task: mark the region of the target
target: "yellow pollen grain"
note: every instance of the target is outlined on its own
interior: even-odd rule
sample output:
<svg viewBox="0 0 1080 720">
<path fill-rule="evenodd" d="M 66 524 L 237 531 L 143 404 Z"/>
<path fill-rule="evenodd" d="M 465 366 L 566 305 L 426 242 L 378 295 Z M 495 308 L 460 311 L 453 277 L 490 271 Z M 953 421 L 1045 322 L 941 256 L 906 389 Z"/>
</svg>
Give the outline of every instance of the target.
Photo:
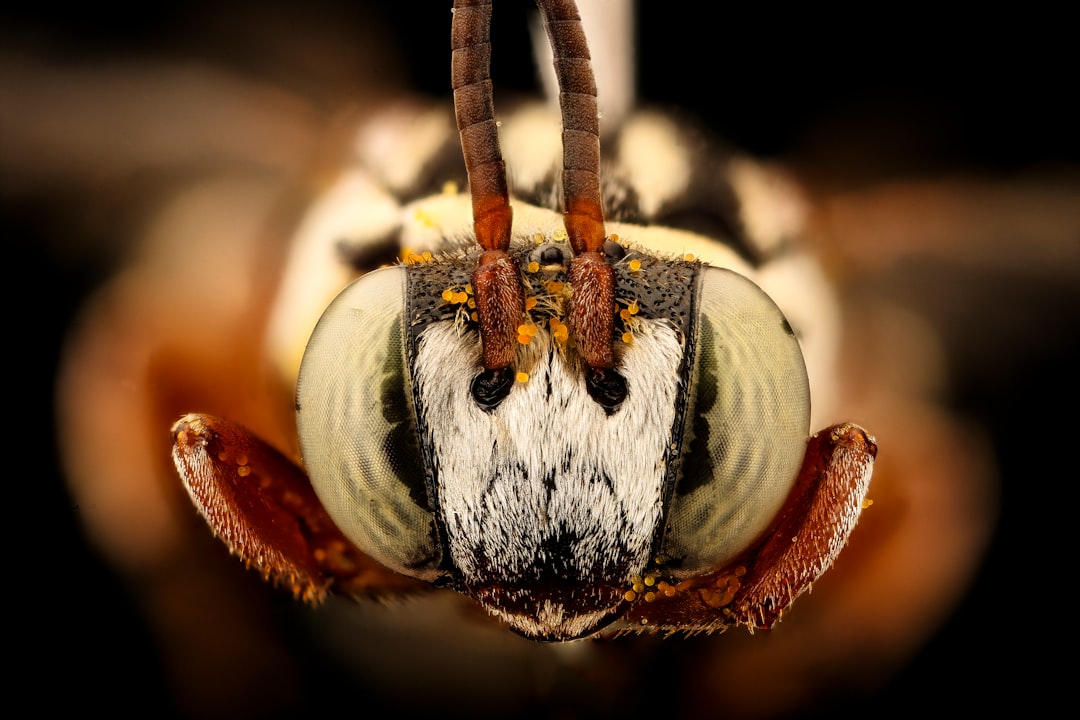
<svg viewBox="0 0 1080 720">
<path fill-rule="evenodd" d="M 242 477 L 248 476 L 251 472 L 251 467 L 246 465 L 242 465 L 237 468 L 237 474 Z"/>
<path fill-rule="evenodd" d="M 690 262 L 695 260 L 695 255 L 692 253 L 686 253 L 683 257 L 684 260 Z"/>
<path fill-rule="evenodd" d="M 626 344 L 631 344 L 633 341 L 633 334 L 628 331 L 622 334 L 622 341 Z"/>
<path fill-rule="evenodd" d="M 545 240 L 544 233 L 537 232 L 533 234 L 532 238 L 535 244 L 538 245 L 543 244 Z"/>
<path fill-rule="evenodd" d="M 568 239 L 568 234 L 564 228 L 558 228 L 552 232 L 552 237 L 557 240 L 562 240 L 564 241 Z"/>
<path fill-rule="evenodd" d="M 249 461 L 248 457 L 244 454 L 237 455 L 236 461 L 237 465 L 247 465 Z"/>
<path fill-rule="evenodd" d="M 654 585 L 656 582 L 656 576 L 651 574 L 644 576 L 643 581 L 645 585 L 650 586 Z"/>
<path fill-rule="evenodd" d="M 476 312 L 472 312 L 471 314 L 470 312 L 470 319 L 475 322 L 479 319 Z"/>
<path fill-rule="evenodd" d="M 522 371 L 518 371 L 515 376 L 516 381 L 520 383 L 524 383 L 528 381 L 529 377 L 528 373 Z"/>
<path fill-rule="evenodd" d="M 476 302 L 474 298 L 470 297 L 468 300 L 467 305 L 470 309 L 475 309 L 476 307 Z"/>
<path fill-rule="evenodd" d="M 537 298 L 535 296 L 531 296 L 525 299 L 525 310 L 529 311 L 536 307 L 537 302 Z"/>
<path fill-rule="evenodd" d="M 442 292 L 441 296 L 444 302 L 451 303 L 454 297 L 454 293 L 452 289 L 447 289 Z"/>
<path fill-rule="evenodd" d="M 617 243 L 621 240 L 620 239 L 619 235 L 616 233 L 612 233 L 609 237 L 609 239 L 613 242 Z"/>
<path fill-rule="evenodd" d="M 627 590 L 624 594 L 624 599 L 629 602 L 633 602 L 637 597 L 637 593 L 633 590 Z"/>
<path fill-rule="evenodd" d="M 528 263 L 527 268 L 527 273 L 534 273 L 538 272 L 539 268 L 539 263 L 536 261 L 532 261 Z"/>
<path fill-rule="evenodd" d="M 446 181 L 442 186 L 442 193 L 448 195 L 456 195 L 458 192 L 458 184 L 453 181 Z"/>
<path fill-rule="evenodd" d="M 557 281 L 549 281 L 545 286 L 549 293 L 554 294 L 561 293 L 564 287 L 564 283 Z"/>
<path fill-rule="evenodd" d="M 567 341 L 569 334 L 569 328 L 557 318 L 551 317 L 548 322 L 549 327 L 556 342 L 560 343 L 564 343 Z"/>
<path fill-rule="evenodd" d="M 519 334 L 517 337 L 517 341 L 523 345 L 529 345 L 533 339 L 532 336 L 525 334 Z"/>
<path fill-rule="evenodd" d="M 626 309 L 630 315 L 635 315 L 639 313 L 640 307 L 635 299 Z"/>
<path fill-rule="evenodd" d="M 654 602 L 657 597 L 656 592 L 650 591 L 645 593 L 643 597 L 646 602 Z"/>
<path fill-rule="evenodd" d="M 464 290 L 468 295 L 473 295 L 474 293 L 473 287 L 470 283 L 465 285 Z"/>
<path fill-rule="evenodd" d="M 864 498 L 861 503 L 861 508 L 866 509 L 873 505 L 873 500 L 869 498 Z"/>
<path fill-rule="evenodd" d="M 628 264 L 629 269 L 633 272 L 638 272 L 641 268 L 641 262 L 637 259 L 632 259 Z"/>
</svg>

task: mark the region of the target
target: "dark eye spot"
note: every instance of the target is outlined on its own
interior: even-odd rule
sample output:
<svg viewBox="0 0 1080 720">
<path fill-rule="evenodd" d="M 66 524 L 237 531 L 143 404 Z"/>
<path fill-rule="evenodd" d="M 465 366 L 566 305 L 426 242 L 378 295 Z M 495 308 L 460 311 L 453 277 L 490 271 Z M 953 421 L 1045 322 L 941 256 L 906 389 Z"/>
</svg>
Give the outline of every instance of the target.
<svg viewBox="0 0 1080 720">
<path fill-rule="evenodd" d="M 480 408 L 487 412 L 493 411 L 507 396 L 515 380 L 515 373 L 511 367 L 495 369 L 486 369 L 474 377 L 470 387 L 471 394 Z"/>
<path fill-rule="evenodd" d="M 621 244 L 609 239 L 603 243 L 603 253 L 609 262 L 615 262 L 622 259 L 626 254 L 626 250 Z"/>
<path fill-rule="evenodd" d="M 540 249 L 538 257 L 538 261 L 541 265 L 564 264 L 565 260 L 564 254 L 562 248 L 554 245 L 549 245 Z"/>
<path fill-rule="evenodd" d="M 567 245 L 553 242 L 546 242 L 535 247 L 529 252 L 528 259 L 531 262 L 535 262 L 541 267 L 549 270 L 553 270 L 557 268 L 565 268 L 569 261 L 569 249 Z"/>
<path fill-rule="evenodd" d="M 609 416 L 617 411 L 627 396 L 627 387 L 625 379 L 617 371 L 590 368 L 586 377 L 586 388 L 593 400 L 603 407 Z"/>
</svg>

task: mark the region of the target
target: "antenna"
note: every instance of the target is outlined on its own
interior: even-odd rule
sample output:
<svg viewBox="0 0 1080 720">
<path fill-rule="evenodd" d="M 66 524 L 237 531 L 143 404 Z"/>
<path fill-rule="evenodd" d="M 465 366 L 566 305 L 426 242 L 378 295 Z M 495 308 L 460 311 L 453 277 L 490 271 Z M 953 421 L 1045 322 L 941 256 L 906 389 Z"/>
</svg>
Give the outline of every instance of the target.
<svg viewBox="0 0 1080 720">
<path fill-rule="evenodd" d="M 483 408 L 492 409 L 508 394 L 513 381 L 512 363 L 517 351 L 517 327 L 523 314 L 524 302 L 518 266 L 508 254 L 512 221 L 505 169 L 494 118 L 492 86 L 490 75 L 490 36 L 491 2 L 455 0 L 452 24 L 452 84 L 456 116 L 472 199 L 475 235 L 483 251 L 472 277 L 481 340 L 484 369 L 472 382 L 472 395 Z"/>
<path fill-rule="evenodd" d="M 614 411 L 626 397 L 626 382 L 615 370 L 612 343 L 615 315 L 614 270 L 602 253 L 606 236 L 601 200 L 599 121 L 594 73 L 581 19 L 574 0 L 537 0 L 553 53 L 553 63 L 559 87 L 563 130 L 563 221 L 575 255 L 570 268 L 571 296 L 566 320 L 580 355 L 589 368 L 586 381 L 590 396 L 609 411 Z M 517 351 L 517 326 L 523 311 L 523 294 L 518 268 L 508 253 L 512 218 L 505 168 L 498 139 L 490 74 L 490 42 L 491 0 L 455 0 L 452 27 L 452 82 L 456 115 L 472 198 L 475 234 L 482 250 L 473 279 L 485 370 L 473 380 L 472 393 L 484 408 L 493 408 L 506 396 L 513 381 L 511 366 Z"/>
</svg>

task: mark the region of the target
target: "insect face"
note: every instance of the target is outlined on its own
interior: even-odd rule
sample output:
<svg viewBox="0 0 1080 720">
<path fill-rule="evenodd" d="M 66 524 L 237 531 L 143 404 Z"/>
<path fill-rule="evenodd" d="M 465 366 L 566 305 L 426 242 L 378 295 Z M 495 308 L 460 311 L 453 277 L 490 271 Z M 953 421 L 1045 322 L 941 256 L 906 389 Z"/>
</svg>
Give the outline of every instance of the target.
<svg viewBox="0 0 1080 720">
<path fill-rule="evenodd" d="M 565 335 L 566 270 L 527 271 L 536 240 L 520 237 L 510 252 L 519 260 L 530 308 L 520 319 L 524 337 L 513 364 L 519 377 L 496 409 L 477 403 L 470 385 L 482 362 L 476 321 L 461 321 L 461 307 L 443 299 L 444 288 L 466 287 L 475 255 L 380 270 L 357 281 L 330 306 L 313 335 L 299 376 L 298 419 L 306 466 L 328 510 L 345 533 L 387 567 L 425 580 L 446 582 L 470 594 L 529 635 L 566 638 L 590 632 L 621 605 L 632 576 L 646 574 L 657 557 L 674 578 L 723 565 L 763 531 L 789 493 L 802 460 L 809 423 L 809 394 L 799 346 L 776 306 L 754 284 L 732 272 L 632 251 L 616 266 L 618 307 L 635 309 L 612 340 L 627 387 L 626 400 L 612 413 L 591 397 L 586 386 L 587 367 Z"/>
<path fill-rule="evenodd" d="M 175 426 L 174 459 L 194 502 L 236 553 L 308 599 L 335 592 L 364 597 L 444 587 L 464 593 L 520 634 L 539 640 L 567 640 L 606 631 L 713 631 L 736 625 L 767 628 L 831 563 L 856 524 L 877 446 L 861 428 L 842 424 L 810 436 L 810 391 L 800 340 L 776 303 L 746 276 L 673 251 L 672 236 L 684 247 L 714 245 L 711 239 L 606 220 L 603 204 L 628 206 L 627 194 L 601 186 L 597 98 L 584 36 L 573 1 L 538 1 L 552 45 L 562 113 L 563 163 L 550 177 L 562 191 L 554 209 L 510 197 L 488 74 L 490 3 L 457 2 L 453 26 L 455 106 L 470 194 L 439 196 L 416 211 L 439 228 L 437 207 L 472 216 L 467 231 L 444 233 L 434 253 L 406 255 L 404 263 L 367 273 L 347 287 L 326 309 L 308 341 L 297 379 L 296 418 L 304 471 L 278 459 L 261 475 L 245 462 L 264 444 L 225 420 L 190 415 Z"/>
<path fill-rule="evenodd" d="M 613 235 L 602 235 L 595 251 L 571 241 L 566 216 L 546 212 L 546 233 L 510 232 L 499 251 L 511 267 L 510 289 L 488 290 L 497 320 L 485 325 L 474 277 L 491 251 L 480 235 L 484 220 L 509 210 L 504 177 L 488 177 L 500 164 L 498 146 L 468 147 L 477 124 L 491 132 L 494 121 L 470 116 L 461 132 L 472 181 L 479 172 L 505 207 L 472 188 L 477 230 L 435 261 L 412 263 L 364 275 L 330 306 L 309 342 L 298 383 L 298 422 L 305 463 L 324 505 L 350 539 L 384 565 L 409 576 L 457 587 L 528 636 L 562 640 L 591 633 L 624 610 L 631 578 L 659 571 L 676 580 L 724 565 L 761 535 L 792 490 L 809 434 L 809 391 L 799 343 L 776 305 L 750 281 L 732 272 L 626 247 Z M 484 347 L 509 324 L 513 342 L 507 365 L 490 369 Z M 579 296 L 611 297 L 584 314 L 601 318 L 599 330 L 574 319 L 575 302 Z M 477 390 L 477 379 L 496 369 L 506 378 L 492 394 Z M 602 287 L 607 275 L 574 271 L 582 257 L 602 265 L 614 282 Z M 595 380 L 601 373 L 618 378 L 613 388 Z M 478 171 L 469 152 L 487 158 Z M 598 167 L 585 174 L 599 183 Z"/>
</svg>

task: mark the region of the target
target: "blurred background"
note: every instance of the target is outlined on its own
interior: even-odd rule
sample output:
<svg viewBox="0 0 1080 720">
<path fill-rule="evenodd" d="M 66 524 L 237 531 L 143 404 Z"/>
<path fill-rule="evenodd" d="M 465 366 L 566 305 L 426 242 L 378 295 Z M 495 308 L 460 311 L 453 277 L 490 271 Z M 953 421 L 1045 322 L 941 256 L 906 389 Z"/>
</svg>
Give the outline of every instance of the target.
<svg viewBox="0 0 1080 720">
<path fill-rule="evenodd" d="M 1067 611 L 1061 531 L 1069 522 L 1067 486 L 1078 476 L 1066 453 L 1076 429 L 1074 378 L 1080 359 L 1080 112 L 1075 108 L 1075 50 L 1063 19 L 1027 8 L 1023 15 L 943 18 L 937 9 L 878 7 L 875 18 L 813 11 L 720 10 L 710 17 L 642 1 L 637 14 L 639 96 L 648 103 L 684 108 L 747 153 L 786 164 L 805 186 L 814 209 L 810 236 L 839 278 L 851 318 L 867 324 L 913 322 L 933 340 L 930 360 L 884 343 L 874 347 L 894 361 L 882 374 L 930 366 L 931 379 L 911 381 L 975 440 L 957 448 L 976 455 L 968 465 L 982 521 L 968 545 L 956 586 L 915 633 L 919 641 L 872 680 L 830 681 L 826 691 L 774 706 L 733 705 L 730 714 L 800 716 L 944 708 L 980 711 L 1015 693 L 1029 703 L 1050 702 L 1064 675 L 1044 649 L 1059 645 Z M 208 706 L 198 686 L 185 701 L 184 676 L 140 590 L 162 568 L 119 561 L 108 541 L 87 536 L 85 499 L 72 494 L 56 424 L 57 369 L 84 320 L 83 302 L 128 262 L 170 201 L 197 179 L 239 177 L 237 214 L 304 185 L 327 164 L 324 139 L 338 131 L 340 118 L 407 93 L 448 100 L 449 1 L 436 8 L 382 2 L 164 2 L 141 8 L 107 2 L 72 7 L 43 2 L 0 15 L 0 214 L 8 255 L 7 317 L 13 322 L 15 404 L 8 435 L 14 458 L 9 519 L 12 621 L 24 625 L 15 656 L 16 678 L 46 678 L 56 689 L 34 699 L 36 708 L 73 701 L 89 709 L 136 710 L 171 717 L 306 714 L 338 708 L 351 698 L 357 711 L 383 709 L 393 701 L 358 677 L 286 596 L 237 571 L 238 602 L 258 598 L 238 613 L 273 640 L 258 646 L 270 680 L 262 682 L 251 667 L 213 666 L 222 684 L 256 689 Z M 631 649 L 603 667 L 633 669 L 632 658 L 641 655 L 633 694 L 610 698 L 583 691 L 596 665 L 568 682 L 563 700 L 546 698 L 527 707 L 536 717 L 653 711 L 695 706 L 679 701 L 682 684 L 668 675 L 705 656 L 704 639 Z M 523 7 L 498 6 L 494 77 L 497 88 L 532 89 Z M 395 643 L 416 640 L 392 621 L 360 651 L 377 656 Z M 177 323 L 199 323 L 214 309 L 198 308 L 200 297 L 178 298 Z M 109 425 L 109 434 L 136 442 L 154 429 Z M 861 385 L 871 384 L 878 367 L 856 364 L 846 370 Z M 435 682 L 419 670 L 405 682 L 420 695 Z M 462 647 L 440 646 L 449 664 L 472 661 Z M 468 707 L 447 699 L 445 715 L 467 715 Z M 907 458 L 909 464 L 936 463 L 940 454 Z M 542 687 L 563 693 L 562 679 Z M 220 557 L 223 573 L 237 561 Z"/>
</svg>

